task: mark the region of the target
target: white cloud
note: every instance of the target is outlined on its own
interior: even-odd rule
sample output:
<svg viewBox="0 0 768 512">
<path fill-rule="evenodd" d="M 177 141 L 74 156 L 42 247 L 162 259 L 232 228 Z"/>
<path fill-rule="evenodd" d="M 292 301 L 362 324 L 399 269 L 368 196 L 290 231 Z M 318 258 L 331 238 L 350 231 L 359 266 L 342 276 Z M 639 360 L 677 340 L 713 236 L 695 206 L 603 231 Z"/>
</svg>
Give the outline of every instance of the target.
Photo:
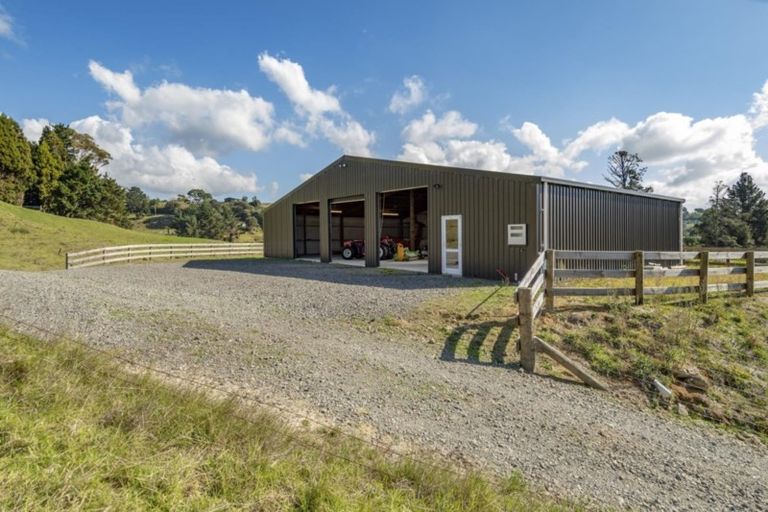
<svg viewBox="0 0 768 512">
<path fill-rule="evenodd" d="M 17 43 L 21 44 L 22 42 L 16 33 L 14 27 L 14 18 L 4 10 L 2 6 L 0 6 L 0 38 L 4 38 Z"/>
<path fill-rule="evenodd" d="M 616 120 L 595 124 L 585 130 L 565 148 L 565 154 L 580 154 L 584 151 L 622 148 L 639 155 L 649 167 L 648 180 L 656 192 L 679 196 L 687 198 L 693 207 L 705 204 L 715 180 L 733 181 L 741 171 L 750 171 L 758 182 L 768 186 L 768 163 L 759 156 L 755 149 L 754 120 L 743 114 L 697 120 L 679 113 L 658 112 L 631 127 Z"/>
<path fill-rule="evenodd" d="M 306 147 L 307 145 L 303 137 L 298 128 L 289 123 L 284 123 L 275 130 L 274 135 L 275 140 L 288 143 L 300 147 Z"/>
<path fill-rule="evenodd" d="M 118 96 L 119 100 L 108 103 L 109 108 L 120 112 L 122 123 L 130 128 L 137 128 L 157 123 L 169 132 L 171 142 L 183 145 L 195 154 L 214 155 L 237 149 L 258 151 L 266 147 L 270 141 L 274 110 L 272 104 L 259 97 L 254 97 L 244 90 L 237 91 L 221 89 L 198 88 L 179 83 L 162 82 L 158 85 L 151 86 L 142 91 L 135 85 L 131 71 L 119 73 L 110 70 L 92 60 L 89 64 L 91 76 L 106 88 Z M 280 140 L 287 140 L 284 133 Z"/>
<path fill-rule="evenodd" d="M 288 59 L 278 59 L 266 53 L 261 53 L 258 59 L 260 68 L 268 77 L 272 81 L 278 85 L 292 103 L 297 110 L 310 115 L 316 115 L 328 112 L 341 112 L 340 103 L 330 90 L 326 92 L 314 89 L 308 83 L 301 65 Z"/>
<path fill-rule="evenodd" d="M 755 132 L 768 126 L 768 81 L 755 95 L 747 113 L 696 120 L 680 113 L 660 112 L 649 116 L 633 126 L 614 118 L 592 124 L 559 147 L 534 123 L 525 122 L 519 127 L 511 126 L 508 118 L 502 119 L 502 128 L 512 134 L 528 151 L 522 155 L 511 155 L 503 142 L 492 140 L 476 140 L 478 126 L 452 110 L 438 118 L 430 111 L 410 122 L 403 131 L 403 148 L 399 158 L 421 162 L 522 173 L 561 176 L 582 171 L 588 165 L 585 159 L 591 153 L 593 157 L 622 148 L 639 154 L 649 168 L 647 181 L 657 192 L 686 198 L 692 207 L 704 205 L 716 180 L 734 181 L 740 172 L 748 171 L 762 187 L 768 187 L 768 162 L 755 150 Z M 603 174 L 600 166 L 595 174 Z"/>
<path fill-rule="evenodd" d="M 134 82 L 132 72 L 127 70 L 122 73 L 115 72 L 108 69 L 95 61 L 89 61 L 89 71 L 92 77 L 106 88 L 127 102 L 132 103 L 138 102 L 141 98 L 141 92 Z"/>
<path fill-rule="evenodd" d="M 404 78 L 403 83 L 405 90 L 399 90 L 395 92 L 391 99 L 389 106 L 389 110 L 394 113 L 404 114 L 422 103 L 426 98 L 426 89 L 422 78 L 417 75 Z"/>
<path fill-rule="evenodd" d="M 48 119 L 40 118 L 36 119 L 22 119 L 22 129 L 25 136 L 30 142 L 38 142 L 42 133 L 43 129 L 51 124 Z"/>
<path fill-rule="evenodd" d="M 310 173 L 301 173 L 299 176 L 301 181 L 304 182 L 308 180 L 314 176 L 314 174 Z"/>
<path fill-rule="evenodd" d="M 276 198 L 279 190 L 279 186 L 278 182 L 274 181 L 270 182 L 268 194 L 271 199 L 272 199 Z"/>
<path fill-rule="evenodd" d="M 306 78 L 301 65 L 288 59 L 279 59 L 263 52 L 258 59 L 260 68 L 283 92 L 292 104 L 297 115 L 305 121 L 305 129 L 309 135 L 323 137 L 341 148 L 344 153 L 366 156 L 371 155 L 370 147 L 375 141 L 375 136 L 344 111 L 332 88 L 325 91 L 313 89 Z"/>
<path fill-rule="evenodd" d="M 461 113 L 457 111 L 448 111 L 438 120 L 432 111 L 427 110 L 423 116 L 419 119 L 415 119 L 408 124 L 403 131 L 403 138 L 413 144 L 435 141 L 447 140 L 454 138 L 465 138 L 473 136 L 476 132 L 478 128 L 476 124 L 466 120 L 462 117 Z"/>
<path fill-rule="evenodd" d="M 586 129 L 579 132 L 576 138 L 566 144 L 563 152 L 567 159 L 573 159 L 578 158 L 585 150 L 592 150 L 601 152 L 620 143 L 630 130 L 630 126 L 614 117 L 606 121 L 601 121 L 590 126 Z"/>
<path fill-rule="evenodd" d="M 753 94 L 753 102 L 748 113 L 752 115 L 751 122 L 755 129 L 759 129 L 768 126 L 768 80 L 767 80 L 760 91 Z"/>
<path fill-rule="evenodd" d="M 549 175 L 562 175 L 564 165 L 572 165 L 552 145 L 548 137 L 534 123 L 525 123 L 519 128 L 509 128 L 513 135 L 523 144 L 531 150 L 531 154 L 523 157 L 511 155 L 505 143 L 494 140 L 484 141 L 470 138 L 475 136 L 478 130 L 478 125 L 465 119 L 458 111 L 448 111 L 439 118 L 429 110 L 421 117 L 413 120 L 402 131 L 404 142 L 399 159 L 428 163 L 529 174 L 536 172 Z"/>
<path fill-rule="evenodd" d="M 70 123 L 71 127 L 78 131 L 91 135 L 97 143 L 109 152 L 114 160 L 104 169 L 123 186 L 138 186 L 153 192 L 167 194 L 182 193 L 194 188 L 202 188 L 215 195 L 232 194 L 239 196 L 248 193 L 255 193 L 261 190 L 254 175 L 240 173 L 210 157 L 198 158 L 184 147 L 174 144 L 162 146 L 144 146 L 135 142 L 131 130 L 117 122 L 105 120 L 96 115 Z"/>
</svg>

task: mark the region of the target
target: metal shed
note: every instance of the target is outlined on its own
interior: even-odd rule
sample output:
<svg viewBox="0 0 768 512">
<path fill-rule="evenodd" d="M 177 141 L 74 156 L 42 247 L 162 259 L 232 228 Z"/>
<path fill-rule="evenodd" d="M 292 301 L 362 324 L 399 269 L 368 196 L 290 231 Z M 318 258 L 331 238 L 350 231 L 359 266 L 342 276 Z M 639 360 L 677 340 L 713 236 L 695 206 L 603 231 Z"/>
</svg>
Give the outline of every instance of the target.
<svg viewBox="0 0 768 512">
<path fill-rule="evenodd" d="M 292 258 L 314 255 L 324 262 L 335 261 L 344 238 L 362 238 L 367 248 L 379 246 L 380 237 L 394 232 L 413 247 L 415 238 L 426 251 L 428 272 L 494 279 L 500 270 L 514 279 L 523 275 L 541 251 L 548 248 L 566 250 L 623 250 L 682 251 L 682 199 L 628 191 L 543 177 L 349 156 L 344 155 L 271 205 L 264 212 L 265 257 Z M 365 266 L 379 266 L 379 251 L 365 250 Z"/>
</svg>

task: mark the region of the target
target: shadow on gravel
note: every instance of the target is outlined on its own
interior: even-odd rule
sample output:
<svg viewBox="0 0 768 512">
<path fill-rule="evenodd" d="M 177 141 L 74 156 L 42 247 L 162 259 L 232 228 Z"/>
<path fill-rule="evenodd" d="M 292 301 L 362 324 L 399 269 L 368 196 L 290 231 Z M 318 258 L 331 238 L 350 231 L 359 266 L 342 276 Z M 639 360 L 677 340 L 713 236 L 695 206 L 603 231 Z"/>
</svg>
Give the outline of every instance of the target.
<svg viewBox="0 0 768 512">
<path fill-rule="evenodd" d="M 521 371 L 521 367 L 518 359 L 508 363 L 507 351 L 517 329 L 517 316 L 505 322 L 497 321 L 490 321 L 464 325 L 454 328 L 446 338 L 440 358 L 445 361 L 464 363 L 485 366 L 497 366 L 513 370 Z M 538 375 L 562 383 L 583 386 L 584 384 L 576 380 L 550 375 Z M 516 340 L 511 350 L 515 352 L 519 351 Z M 466 345 L 466 358 L 459 357 L 464 351 Z"/>
<path fill-rule="evenodd" d="M 490 285 L 491 281 L 476 279 L 463 279 L 446 276 L 375 268 L 364 268 L 291 260 L 259 258 L 261 259 L 209 260 L 193 260 L 184 264 L 184 268 L 237 272 L 257 275 L 303 279 L 307 280 L 359 286 L 384 288 L 402 290 L 417 290 L 455 288 L 467 288 Z"/>
<path fill-rule="evenodd" d="M 519 363 L 506 363 L 506 353 L 513 333 L 517 327 L 514 321 L 488 321 L 472 324 L 465 324 L 454 328 L 446 338 L 441 355 L 441 359 L 447 361 L 463 362 L 472 364 L 502 366 L 514 368 L 519 368 Z M 461 344 L 462 353 L 467 339 L 466 346 L 466 358 L 461 358 L 458 353 Z M 489 356 L 490 360 L 483 360 L 484 356 Z"/>
</svg>

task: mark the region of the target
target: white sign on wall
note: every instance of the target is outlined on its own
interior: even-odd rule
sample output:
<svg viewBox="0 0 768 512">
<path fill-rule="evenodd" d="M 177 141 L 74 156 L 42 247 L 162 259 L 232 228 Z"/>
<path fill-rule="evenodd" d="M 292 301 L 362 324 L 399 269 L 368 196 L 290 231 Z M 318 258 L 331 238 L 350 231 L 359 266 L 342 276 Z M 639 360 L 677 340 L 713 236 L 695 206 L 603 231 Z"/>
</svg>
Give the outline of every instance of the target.
<svg viewBox="0 0 768 512">
<path fill-rule="evenodd" d="M 527 245 L 527 224 L 508 224 L 508 245 Z"/>
</svg>

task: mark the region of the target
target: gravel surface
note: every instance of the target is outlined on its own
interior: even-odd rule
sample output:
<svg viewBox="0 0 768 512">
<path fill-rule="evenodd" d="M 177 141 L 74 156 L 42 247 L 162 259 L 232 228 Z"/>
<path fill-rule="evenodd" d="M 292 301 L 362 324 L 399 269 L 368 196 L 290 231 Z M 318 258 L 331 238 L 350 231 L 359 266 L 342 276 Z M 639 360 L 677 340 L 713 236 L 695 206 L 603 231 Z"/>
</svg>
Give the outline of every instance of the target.
<svg viewBox="0 0 768 512">
<path fill-rule="evenodd" d="M 39 273 L 0 271 L 0 313 L 98 345 L 127 351 L 145 363 L 292 406 L 353 431 L 405 446 L 419 446 L 505 475 L 519 468 L 533 484 L 551 492 L 614 507 L 661 510 L 768 510 L 768 449 L 701 425 L 670 419 L 626 405 L 610 395 L 499 366 L 442 360 L 442 346 L 366 333 L 360 324 L 383 315 L 399 315 L 431 297 L 454 293 L 457 286 L 471 286 L 474 282 L 428 275 L 388 273 L 373 270 L 294 262 L 232 260 L 108 267 Z"/>
</svg>

